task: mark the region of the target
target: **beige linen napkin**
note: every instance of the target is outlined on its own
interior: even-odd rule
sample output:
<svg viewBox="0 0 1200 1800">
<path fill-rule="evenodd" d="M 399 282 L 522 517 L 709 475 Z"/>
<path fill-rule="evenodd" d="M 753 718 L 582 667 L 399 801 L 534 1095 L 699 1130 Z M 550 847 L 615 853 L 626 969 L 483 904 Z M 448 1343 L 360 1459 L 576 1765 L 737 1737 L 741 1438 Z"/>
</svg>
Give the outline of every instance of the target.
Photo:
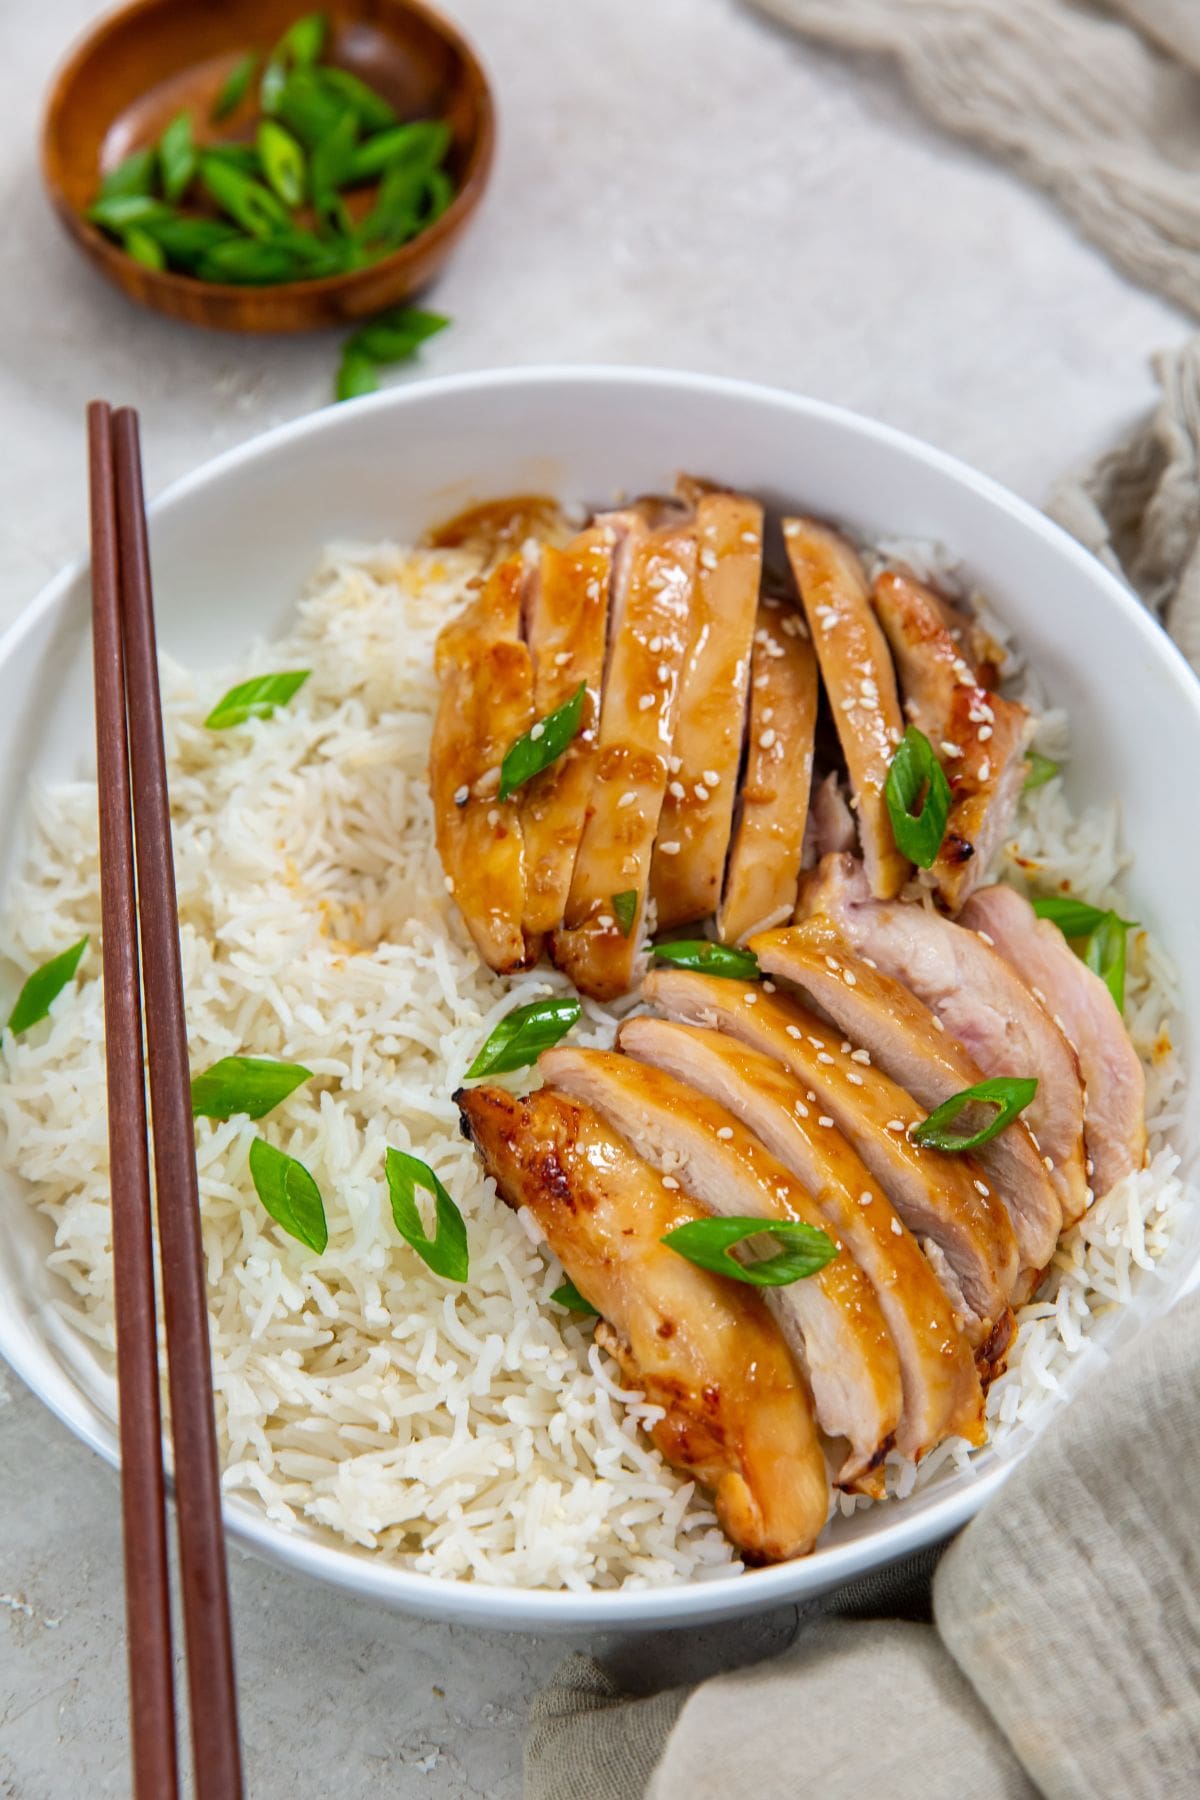
<svg viewBox="0 0 1200 1800">
<path fill-rule="evenodd" d="M 1200 1413 L 1196 1397 L 1200 1352 L 1200 1297 L 1193 1297 L 1138 1338 L 1057 1418 L 994 1500 L 943 1556 L 934 1581 L 934 1623 L 824 1619 L 802 1632 L 795 1648 L 771 1662 L 711 1680 L 696 1690 L 629 1701 L 590 1658 L 573 1657 L 536 1703 L 527 1752 L 527 1800 L 769 1800 L 811 1795 L 833 1800 L 869 1793 L 907 1800 L 1187 1800 L 1200 1792 Z"/>
</svg>

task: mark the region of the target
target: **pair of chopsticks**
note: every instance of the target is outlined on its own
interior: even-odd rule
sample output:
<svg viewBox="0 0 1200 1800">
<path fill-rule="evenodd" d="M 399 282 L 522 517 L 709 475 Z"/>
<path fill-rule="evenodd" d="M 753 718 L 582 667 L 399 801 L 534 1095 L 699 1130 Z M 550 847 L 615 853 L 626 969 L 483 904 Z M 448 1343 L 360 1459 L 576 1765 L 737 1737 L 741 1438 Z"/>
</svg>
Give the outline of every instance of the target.
<svg viewBox="0 0 1200 1800">
<path fill-rule="evenodd" d="M 243 1790 L 223 1531 L 175 882 L 137 415 L 96 401 L 88 409 L 93 615 L 106 1049 L 124 1550 L 135 1800 L 175 1800 L 178 1784 L 165 1487 L 157 1353 L 151 1198 L 142 1020 L 143 973 L 157 1216 L 174 1453 L 174 1475 L 195 1793 L 199 1800 L 236 1800 Z"/>
</svg>

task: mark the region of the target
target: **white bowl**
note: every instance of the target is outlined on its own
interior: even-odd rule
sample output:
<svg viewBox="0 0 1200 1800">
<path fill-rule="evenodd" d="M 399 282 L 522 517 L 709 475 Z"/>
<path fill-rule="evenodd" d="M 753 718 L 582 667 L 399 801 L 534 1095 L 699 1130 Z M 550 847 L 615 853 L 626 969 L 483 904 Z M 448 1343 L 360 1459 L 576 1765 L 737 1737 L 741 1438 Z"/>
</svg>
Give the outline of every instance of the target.
<svg viewBox="0 0 1200 1800">
<path fill-rule="evenodd" d="M 603 368 L 522 370 L 425 382 L 307 417 L 221 457 L 167 492 L 150 511 L 160 641 L 175 656 L 202 669 L 223 663 L 255 634 L 283 627 L 322 542 L 333 538 L 406 539 L 472 501 L 528 490 L 605 502 L 618 491 L 663 490 L 682 467 L 844 520 L 870 534 L 939 540 L 985 588 L 1073 722 L 1072 792 L 1077 803 L 1119 797 L 1126 845 L 1137 857 L 1129 885 L 1135 916 L 1151 925 L 1178 963 L 1186 1022 L 1183 1049 L 1192 1071 L 1189 1114 L 1200 1114 L 1200 937 L 1193 925 L 1200 870 L 1193 790 L 1200 771 L 1200 687 L 1174 647 L 1117 580 L 1038 512 L 958 462 L 883 426 L 786 393 L 698 376 Z M 814 1595 L 941 1538 L 963 1524 L 1000 1485 L 1012 1464 L 985 1449 L 969 1474 L 934 1481 L 915 1495 L 836 1522 L 814 1556 L 788 1565 L 671 1588 L 591 1593 L 534 1592 L 437 1580 L 275 1526 L 243 1498 L 226 1501 L 228 1531 L 239 1544 L 280 1564 L 405 1611 L 467 1623 L 519 1629 L 663 1627 L 738 1615 Z M 7 880 L 20 854 L 27 781 L 75 775 L 92 761 L 87 569 L 77 564 L 52 583 L 0 643 L 0 817 L 12 823 L 1 848 L 0 879 Z M 88 1347 L 57 1318 L 45 1258 L 49 1232 L 11 1176 L 0 1177 L 0 1353 L 64 1422 L 112 1463 L 118 1458 L 104 1380 Z M 1112 1315 L 1099 1340 L 1108 1348 L 1182 1293 L 1200 1269 L 1200 1219 L 1194 1220 L 1135 1304 Z"/>
</svg>

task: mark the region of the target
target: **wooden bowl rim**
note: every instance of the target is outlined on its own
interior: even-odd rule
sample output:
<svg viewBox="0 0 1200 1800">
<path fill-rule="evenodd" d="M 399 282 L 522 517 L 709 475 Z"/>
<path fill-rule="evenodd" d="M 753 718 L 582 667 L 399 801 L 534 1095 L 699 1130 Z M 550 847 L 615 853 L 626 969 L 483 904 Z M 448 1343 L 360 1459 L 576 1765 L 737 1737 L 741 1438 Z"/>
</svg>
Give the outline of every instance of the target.
<svg viewBox="0 0 1200 1800">
<path fill-rule="evenodd" d="M 56 134 L 65 106 L 65 94 L 98 46 L 116 27 L 162 6 L 165 0 L 129 0 L 106 12 L 74 42 L 55 72 L 43 109 L 40 137 L 40 164 L 43 183 L 55 210 L 73 234 L 102 262 L 115 270 L 134 263 L 149 284 L 169 293 L 210 296 L 212 300 L 245 303 L 247 295 L 270 295 L 298 301 L 351 290 L 434 250 L 463 227 L 482 199 L 495 148 L 495 106 L 491 86 L 478 54 L 456 25 L 423 0 L 391 0 L 418 18 L 458 54 L 476 83 L 479 99 L 478 125 L 470 144 L 464 177 L 450 205 L 433 224 L 387 256 L 356 270 L 305 280 L 260 284 L 206 282 L 178 271 L 150 269 L 141 264 L 69 203 L 56 170 Z"/>
</svg>

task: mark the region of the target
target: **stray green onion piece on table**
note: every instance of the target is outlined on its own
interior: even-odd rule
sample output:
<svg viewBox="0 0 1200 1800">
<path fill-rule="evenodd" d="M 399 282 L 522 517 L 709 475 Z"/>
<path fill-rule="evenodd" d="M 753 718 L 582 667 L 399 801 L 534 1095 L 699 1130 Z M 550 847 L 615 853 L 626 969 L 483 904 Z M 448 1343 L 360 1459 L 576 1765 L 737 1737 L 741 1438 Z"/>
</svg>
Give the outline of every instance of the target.
<svg viewBox="0 0 1200 1800">
<path fill-rule="evenodd" d="M 990 1142 L 1004 1130 L 1033 1099 L 1039 1086 L 1036 1078 L 1014 1077 L 994 1077 L 961 1091 L 947 1099 L 909 1133 L 914 1143 L 950 1154 L 969 1152 Z M 985 1124 L 966 1134 L 955 1133 L 951 1128 L 955 1119 L 972 1104 L 994 1108 L 994 1114 Z"/>
<path fill-rule="evenodd" d="M 557 1043 L 578 1020 L 583 1009 L 577 996 L 558 995 L 532 1002 L 515 1009 L 499 1021 L 467 1070 L 465 1078 L 470 1079 L 518 1070 L 534 1063 L 542 1051 Z"/>
<path fill-rule="evenodd" d="M 398 307 L 379 315 L 368 324 L 353 333 L 344 346 L 335 386 L 335 400 L 348 400 L 377 390 L 379 367 L 410 361 L 425 341 L 448 326 L 451 321 L 445 316 L 416 308 Z"/>
<path fill-rule="evenodd" d="M 732 1216 L 697 1219 L 672 1229 L 660 1242 L 699 1267 L 753 1286 L 772 1287 L 788 1285 L 817 1273 L 838 1255 L 837 1247 L 827 1233 L 806 1223 L 757 1217 Z M 734 1247 L 748 1239 L 764 1238 L 784 1248 L 776 1254 L 756 1260 L 740 1261 L 731 1254 Z"/>
</svg>

